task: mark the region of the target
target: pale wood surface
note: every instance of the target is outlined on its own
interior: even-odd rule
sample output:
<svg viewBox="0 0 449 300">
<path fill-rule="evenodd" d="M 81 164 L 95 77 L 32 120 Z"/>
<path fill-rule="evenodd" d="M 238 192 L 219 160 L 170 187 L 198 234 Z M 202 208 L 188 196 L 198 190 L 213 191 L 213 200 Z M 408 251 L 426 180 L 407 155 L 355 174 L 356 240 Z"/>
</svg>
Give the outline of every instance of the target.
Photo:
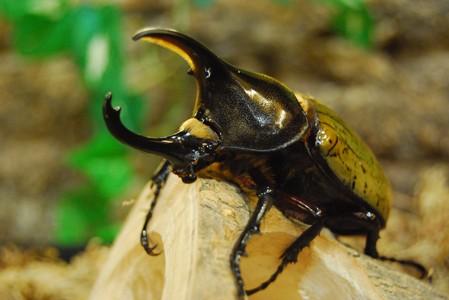
<svg viewBox="0 0 449 300">
<path fill-rule="evenodd" d="M 171 176 L 162 192 L 152 221 L 149 226 L 152 240 L 157 241 L 163 254 L 151 258 L 142 249 L 139 243 L 139 235 L 145 214 L 152 200 L 152 192 L 148 184 L 139 197 L 111 251 L 110 255 L 97 280 L 90 299 L 128 299 L 132 300 L 149 299 L 178 300 L 235 299 L 235 288 L 229 262 L 230 253 L 234 243 L 249 217 L 247 200 L 235 187 L 226 183 L 207 179 L 200 179 L 189 185 L 183 184 L 176 176 Z M 289 265 L 274 284 L 265 290 L 250 297 L 251 300 L 279 299 L 329 300 L 348 299 L 386 300 L 407 299 L 447 299 L 432 289 L 429 285 L 410 276 L 390 269 L 380 262 L 359 254 L 336 241 L 328 232 L 324 231 L 310 246 L 301 253 L 297 264 Z M 300 233 L 304 228 L 285 219 L 276 209 L 272 209 L 262 225 L 263 234 L 253 237 L 248 248 L 249 257 L 242 259 L 242 269 L 247 288 L 254 287 L 267 278 L 276 268 L 279 255 Z"/>
</svg>

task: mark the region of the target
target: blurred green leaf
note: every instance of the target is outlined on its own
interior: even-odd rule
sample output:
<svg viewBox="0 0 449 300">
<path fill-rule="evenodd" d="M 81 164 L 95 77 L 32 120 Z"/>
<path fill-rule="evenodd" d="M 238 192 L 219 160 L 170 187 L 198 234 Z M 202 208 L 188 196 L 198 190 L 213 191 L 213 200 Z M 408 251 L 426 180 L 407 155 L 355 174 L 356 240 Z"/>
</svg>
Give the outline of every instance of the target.
<svg viewBox="0 0 449 300">
<path fill-rule="evenodd" d="M 197 7 L 204 8 L 211 6 L 214 2 L 216 0 L 194 0 L 193 2 Z"/>
<path fill-rule="evenodd" d="M 83 171 L 95 184 L 102 196 L 106 197 L 109 199 L 113 199 L 122 193 L 129 183 L 134 179 L 133 170 L 128 162 L 122 157 L 90 157 L 82 163 L 82 167 Z"/>
<path fill-rule="evenodd" d="M 82 205 L 81 203 L 83 195 L 79 193 L 77 194 L 67 195 L 59 201 L 56 212 L 56 224 L 59 224 L 56 228 L 56 239 L 59 244 L 64 245 L 80 245 L 85 243 L 86 239 L 89 235 L 89 221 L 83 213 Z"/>
<path fill-rule="evenodd" d="M 271 0 L 274 2 L 281 5 L 289 5 L 291 2 L 291 0 Z"/>
<path fill-rule="evenodd" d="M 107 132 L 102 132 L 92 137 L 89 142 L 78 149 L 73 151 L 70 155 L 70 163 L 74 166 L 78 166 L 82 165 L 84 161 L 90 157 L 107 156 L 122 156 L 126 154 L 125 148 Z"/>
<path fill-rule="evenodd" d="M 342 9 L 339 14 L 335 17 L 334 26 L 338 32 L 352 41 L 357 44 L 364 47 L 368 47 L 372 46 L 372 36 L 374 28 L 374 23 L 370 14 L 368 10 L 362 7 L 358 9 Z"/>
<path fill-rule="evenodd" d="M 56 229 L 56 239 L 59 244 L 67 246 L 84 244 L 89 237 L 96 236 L 101 238 L 103 242 L 111 242 L 118 229 L 119 225 L 111 222 L 109 213 L 111 210 L 111 206 L 108 202 L 108 198 L 103 198 L 94 185 L 88 185 L 68 193 L 60 200 L 56 213 L 56 220 L 58 225 Z"/>
<path fill-rule="evenodd" d="M 76 61 L 83 73 L 82 74 L 89 87 L 97 91 L 102 90 L 103 95 L 111 86 L 122 88 L 122 72 L 123 64 L 121 38 L 121 23 L 120 12 L 116 7 L 108 6 L 97 8 L 86 6 L 80 6 L 74 12 L 74 29 L 72 35 L 72 40 L 71 49 Z M 103 79 L 107 73 L 107 80 Z"/>
<path fill-rule="evenodd" d="M 364 0 L 316 0 L 322 3 L 332 6 L 336 12 L 333 22 L 334 30 L 349 40 L 362 47 L 368 48 L 372 46 L 373 41 L 372 41 L 374 29 L 374 20 Z"/>
<path fill-rule="evenodd" d="M 18 52 L 24 55 L 41 56 L 47 56 L 56 54 L 66 50 L 70 46 L 69 41 L 67 38 L 70 34 L 72 23 L 71 15 L 67 14 L 60 20 L 54 20 L 45 16 L 35 15 L 27 15 L 19 19 L 14 28 L 13 43 Z"/>
<path fill-rule="evenodd" d="M 120 11 L 115 7 L 109 6 L 98 8 L 94 8 L 85 6 L 77 9 L 74 13 L 74 22 L 76 30 L 73 34 L 72 44 L 71 49 L 77 63 L 80 67 L 84 80 L 91 91 L 92 98 L 91 113 L 91 118 L 94 122 L 94 125 L 97 129 L 104 130 L 104 121 L 102 117 L 101 109 L 105 93 L 110 91 L 113 93 L 114 105 L 122 106 L 122 120 L 131 130 L 138 130 L 141 122 L 142 110 L 142 102 L 139 96 L 129 94 L 128 90 L 124 87 L 123 72 L 124 61 L 123 60 L 121 30 L 122 27 L 121 22 Z"/>
<path fill-rule="evenodd" d="M 98 191 L 102 197 L 112 199 L 124 191 L 127 186 L 134 178 L 134 173 L 131 165 L 126 159 L 124 155 L 126 153 L 123 146 L 118 143 L 113 137 L 106 133 L 97 135 L 81 148 L 73 152 L 70 156 L 70 164 L 74 167 L 80 170 L 95 184 Z"/>
<path fill-rule="evenodd" d="M 107 243 L 109 244 L 113 242 L 120 229 L 120 224 L 112 223 L 113 224 L 109 223 L 98 227 L 94 235 L 100 238 L 102 242 Z"/>
<path fill-rule="evenodd" d="M 24 0 L 20 1 L 14 0 L 1 0 L 0 3 L 0 13 L 6 18 L 10 20 L 16 20 L 18 19 L 28 12 L 30 7 L 30 2 L 32 2 L 32 0 Z"/>
<path fill-rule="evenodd" d="M 45 16 L 55 17 L 60 14 L 64 12 L 67 8 L 70 0 L 0 0 L 0 14 L 6 18 L 11 21 L 16 21 L 25 16 L 31 14 Z"/>
<path fill-rule="evenodd" d="M 110 242 L 117 232 L 119 225 L 111 220 L 110 213 L 112 206 L 111 200 L 116 200 L 134 178 L 133 169 L 129 161 L 124 146 L 120 144 L 107 132 L 102 115 L 102 106 L 104 95 L 109 91 L 114 92 L 114 105 L 119 105 L 123 108 L 122 119 L 126 126 L 137 131 L 142 117 L 143 105 L 140 97 L 131 93 L 125 86 L 123 78 L 123 68 L 124 64 L 121 33 L 122 27 L 120 10 L 115 6 L 92 6 L 88 5 L 70 6 L 69 0 L 0 0 L 0 13 L 13 23 L 14 32 L 13 40 L 18 53 L 33 57 L 47 57 L 61 53 L 69 54 L 74 60 L 89 91 L 91 100 L 89 107 L 94 134 L 88 143 L 71 153 L 68 158 L 70 165 L 86 175 L 86 184 L 64 195 L 57 208 L 57 225 L 56 240 L 63 245 L 82 244 L 93 235 L 99 236 L 103 241 Z"/>
</svg>

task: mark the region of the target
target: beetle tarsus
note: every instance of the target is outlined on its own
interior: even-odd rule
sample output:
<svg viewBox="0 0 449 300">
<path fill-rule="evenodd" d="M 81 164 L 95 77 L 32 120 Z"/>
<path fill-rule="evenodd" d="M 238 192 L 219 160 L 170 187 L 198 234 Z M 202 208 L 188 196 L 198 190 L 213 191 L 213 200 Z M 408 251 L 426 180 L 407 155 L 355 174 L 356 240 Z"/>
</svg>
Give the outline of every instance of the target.
<svg viewBox="0 0 449 300">
<path fill-rule="evenodd" d="M 246 291 L 246 295 L 251 295 L 268 287 L 271 283 L 275 281 L 278 276 L 285 268 L 289 263 L 296 263 L 299 254 L 304 248 L 309 246 L 311 242 L 318 236 L 325 224 L 324 219 L 320 219 L 312 225 L 303 232 L 283 253 L 280 257 L 282 260 L 275 272 L 271 275 L 269 279 L 264 282 L 257 287 Z"/>
<path fill-rule="evenodd" d="M 142 230 L 141 233 L 141 240 L 140 238 L 141 244 L 146 253 L 151 256 L 157 256 L 161 253 L 159 252 L 155 252 L 153 251 L 157 248 L 157 244 L 154 244 L 154 246 L 150 246 L 151 241 L 148 237 L 148 234 L 146 230 Z"/>
<path fill-rule="evenodd" d="M 411 267 L 418 271 L 420 275 L 419 276 L 420 279 L 426 279 L 431 280 L 431 275 L 429 271 L 422 265 L 419 263 L 412 260 L 400 259 L 398 259 L 393 257 L 381 256 L 376 257 L 380 260 L 392 262 Z"/>
<path fill-rule="evenodd" d="M 154 244 L 154 246 L 149 246 L 150 242 L 150 241 L 148 237 L 146 229 L 141 232 L 141 244 L 147 254 L 151 256 L 157 256 L 161 254 L 161 252 L 155 252 L 153 251 L 157 248 L 157 244 Z"/>
</svg>

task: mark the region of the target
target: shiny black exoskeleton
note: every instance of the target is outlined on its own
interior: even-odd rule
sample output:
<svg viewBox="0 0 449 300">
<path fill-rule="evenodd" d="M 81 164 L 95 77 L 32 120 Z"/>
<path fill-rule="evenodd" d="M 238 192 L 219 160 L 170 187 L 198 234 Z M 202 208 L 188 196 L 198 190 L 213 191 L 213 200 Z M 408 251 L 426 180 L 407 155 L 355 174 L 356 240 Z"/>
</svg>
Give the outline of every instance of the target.
<svg viewBox="0 0 449 300">
<path fill-rule="evenodd" d="M 151 138 L 138 135 L 128 130 L 120 121 L 120 110 L 111 106 L 112 95 L 108 93 L 104 106 L 104 116 L 108 129 L 119 140 L 135 148 L 161 156 L 166 160 L 153 178 L 156 189 L 156 197 L 147 215 L 141 234 L 141 243 L 148 254 L 155 255 L 156 245 L 152 245 L 147 236 L 147 226 L 157 201 L 157 196 L 169 173 L 174 171 L 186 184 L 195 181 L 198 173 L 218 164 L 220 170 L 232 175 L 231 180 L 245 189 L 254 189 L 259 199 L 251 218 L 236 243 L 230 258 L 231 267 L 235 277 L 240 298 L 266 288 L 282 271 L 288 263 L 295 262 L 300 251 L 305 247 L 326 227 L 339 234 L 361 234 L 366 236 L 365 253 L 373 257 L 394 260 L 379 256 L 376 248 L 379 232 L 386 224 L 391 204 L 391 193 L 390 186 L 379 164 L 371 151 L 352 130 L 328 108 L 312 98 L 295 94 L 283 84 L 268 76 L 239 69 L 223 61 L 201 44 L 189 37 L 173 30 L 159 29 L 145 29 L 134 35 L 134 40 L 144 40 L 160 45 L 177 53 L 187 61 L 198 86 L 193 116 L 182 124 L 179 131 L 173 135 L 161 138 Z M 240 258 L 251 235 L 259 231 L 259 225 L 265 214 L 274 205 L 288 217 L 311 225 L 282 255 L 280 264 L 275 273 L 258 287 L 246 291 L 240 271 Z M 425 272 L 420 265 L 407 261 L 400 261 L 414 266 Z"/>
</svg>

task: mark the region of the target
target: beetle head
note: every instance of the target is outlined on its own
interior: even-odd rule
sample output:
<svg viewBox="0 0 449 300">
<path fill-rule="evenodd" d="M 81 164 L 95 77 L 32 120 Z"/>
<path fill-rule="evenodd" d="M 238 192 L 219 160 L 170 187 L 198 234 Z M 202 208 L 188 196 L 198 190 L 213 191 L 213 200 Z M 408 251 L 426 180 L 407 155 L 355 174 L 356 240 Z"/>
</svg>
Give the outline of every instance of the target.
<svg viewBox="0 0 449 300">
<path fill-rule="evenodd" d="M 121 124 L 118 112 L 110 106 L 110 96 L 106 99 L 104 109 L 105 120 L 111 132 L 120 140 L 139 149 L 161 155 L 170 160 L 174 166 L 178 166 L 178 176 L 185 172 L 184 177 L 193 176 L 192 166 L 204 161 L 212 161 L 214 152 L 218 147 L 222 150 L 234 150 L 258 152 L 266 152 L 278 150 L 300 139 L 308 127 L 306 114 L 299 104 L 293 92 L 280 82 L 268 76 L 241 70 L 225 62 L 197 41 L 176 31 L 164 29 L 146 29 L 137 33 L 132 39 L 137 40 L 144 40 L 164 47 L 180 55 L 189 65 L 197 84 L 197 90 L 193 118 L 188 120 L 177 134 L 163 138 L 148 138 L 132 133 Z"/>
</svg>

